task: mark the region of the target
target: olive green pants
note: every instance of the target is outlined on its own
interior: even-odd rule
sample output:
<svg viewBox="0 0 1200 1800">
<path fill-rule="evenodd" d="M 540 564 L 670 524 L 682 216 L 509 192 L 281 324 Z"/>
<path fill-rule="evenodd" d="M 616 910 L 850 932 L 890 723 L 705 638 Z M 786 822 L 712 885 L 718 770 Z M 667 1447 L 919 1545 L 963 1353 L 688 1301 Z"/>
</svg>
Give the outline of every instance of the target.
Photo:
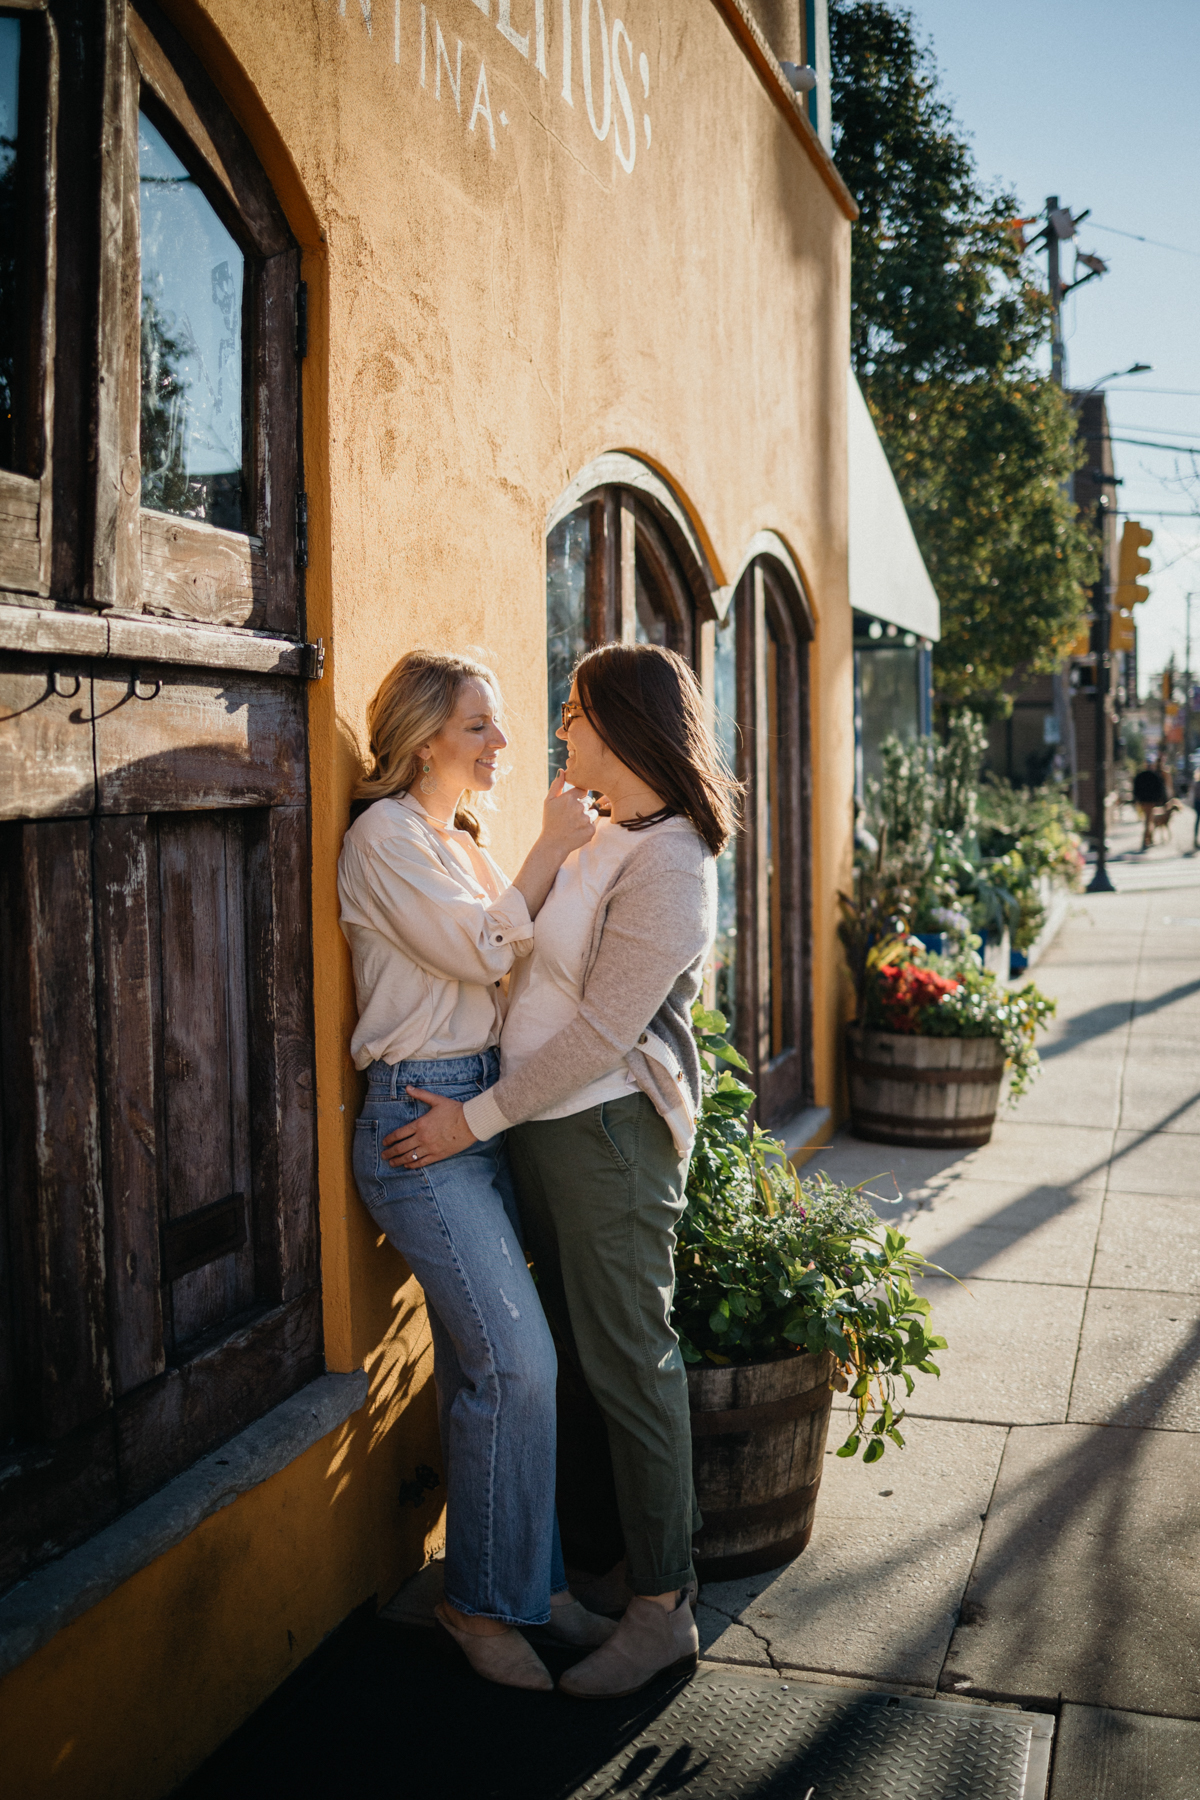
<svg viewBox="0 0 1200 1800">
<path fill-rule="evenodd" d="M 686 1169 L 667 1127 L 648 1098 L 641 1093 L 558 1120 L 528 1122 L 506 1134 L 528 1254 L 533 1260 L 542 1305 L 565 1352 L 575 1360 L 605 1419 L 627 1559 L 627 1577 L 635 1593 L 655 1594 L 686 1586 L 693 1579 L 691 1539 L 701 1523 L 693 1491 L 689 1408 L 685 1366 L 669 1319 L 674 1283 L 675 1227 L 683 1212 Z"/>
</svg>

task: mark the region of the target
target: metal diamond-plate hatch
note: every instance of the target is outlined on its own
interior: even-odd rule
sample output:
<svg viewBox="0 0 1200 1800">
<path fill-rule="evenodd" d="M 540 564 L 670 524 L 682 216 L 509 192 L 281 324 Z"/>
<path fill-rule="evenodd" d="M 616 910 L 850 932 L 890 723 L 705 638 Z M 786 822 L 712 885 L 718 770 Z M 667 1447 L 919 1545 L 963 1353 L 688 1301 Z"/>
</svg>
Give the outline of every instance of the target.
<svg viewBox="0 0 1200 1800">
<path fill-rule="evenodd" d="M 574 1800 L 804 1800 L 811 1788 L 814 1800 L 1044 1800 L 1054 1720 L 1048 1716 L 986 1707 L 726 1674 L 704 1666 L 663 1713 L 592 1778 L 572 1791 Z"/>
</svg>

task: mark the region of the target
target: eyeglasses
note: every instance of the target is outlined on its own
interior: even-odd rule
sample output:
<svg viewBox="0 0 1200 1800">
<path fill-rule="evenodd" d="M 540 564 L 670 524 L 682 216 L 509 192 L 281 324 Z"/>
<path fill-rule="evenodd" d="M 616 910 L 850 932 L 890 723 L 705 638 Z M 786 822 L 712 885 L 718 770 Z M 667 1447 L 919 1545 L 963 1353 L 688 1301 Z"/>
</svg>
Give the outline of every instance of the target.
<svg viewBox="0 0 1200 1800">
<path fill-rule="evenodd" d="M 567 729 L 574 719 L 583 715 L 584 709 L 579 703 L 569 700 L 561 703 L 561 723 L 563 729 Z"/>
</svg>

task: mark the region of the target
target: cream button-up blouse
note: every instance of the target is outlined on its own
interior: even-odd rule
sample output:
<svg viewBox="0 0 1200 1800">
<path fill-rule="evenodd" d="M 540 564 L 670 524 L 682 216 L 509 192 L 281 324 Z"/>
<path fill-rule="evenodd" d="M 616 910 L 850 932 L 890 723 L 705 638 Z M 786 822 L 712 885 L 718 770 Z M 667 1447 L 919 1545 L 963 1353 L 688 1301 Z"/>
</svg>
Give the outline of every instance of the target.
<svg viewBox="0 0 1200 1800">
<path fill-rule="evenodd" d="M 530 954 L 534 930 L 524 898 L 468 832 L 437 825 L 409 793 L 372 804 L 347 831 L 337 869 L 341 924 L 351 949 L 359 1018 L 350 1046 L 356 1068 L 363 1069 L 376 1059 L 391 1064 L 412 1058 L 435 1059 L 476 1054 L 498 1044 L 506 1000 L 500 985 L 516 957 Z"/>
</svg>

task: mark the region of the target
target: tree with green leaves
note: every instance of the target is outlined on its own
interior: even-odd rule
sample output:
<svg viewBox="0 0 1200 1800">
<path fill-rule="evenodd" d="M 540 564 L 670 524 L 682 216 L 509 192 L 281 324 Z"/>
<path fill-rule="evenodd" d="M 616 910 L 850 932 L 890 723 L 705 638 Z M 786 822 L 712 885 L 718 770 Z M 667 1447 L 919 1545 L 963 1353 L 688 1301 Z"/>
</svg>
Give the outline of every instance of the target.
<svg viewBox="0 0 1200 1800">
<path fill-rule="evenodd" d="M 912 13 L 885 0 L 830 0 L 835 161 L 862 210 L 852 240 L 851 357 L 893 469 L 941 605 L 943 635 L 934 657 L 936 695 L 943 709 L 965 704 L 985 713 L 1008 710 L 1002 687 L 1017 673 L 1049 670 L 1078 629 L 1097 566 L 1095 541 L 1076 515 L 1068 483 L 1081 457 L 1071 403 L 1036 366 L 1048 329 L 1048 302 L 1025 263 L 1013 194 L 988 190 L 979 180 L 971 149 L 942 96 L 931 51 L 919 42 Z"/>
</svg>

